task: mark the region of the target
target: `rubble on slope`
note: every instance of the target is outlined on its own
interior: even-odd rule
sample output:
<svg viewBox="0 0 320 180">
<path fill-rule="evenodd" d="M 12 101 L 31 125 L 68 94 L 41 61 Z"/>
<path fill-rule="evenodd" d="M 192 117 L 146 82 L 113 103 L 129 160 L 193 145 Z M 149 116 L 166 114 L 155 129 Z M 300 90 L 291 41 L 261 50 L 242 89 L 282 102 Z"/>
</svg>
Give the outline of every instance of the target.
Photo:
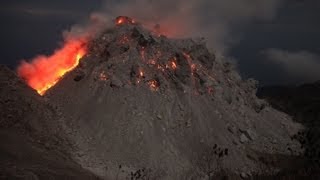
<svg viewBox="0 0 320 180">
<path fill-rule="evenodd" d="M 276 167 L 270 167 L 259 160 L 264 154 L 275 154 L 292 155 L 299 154 L 298 143 L 291 140 L 291 136 L 301 129 L 300 125 L 292 122 L 290 117 L 273 109 L 264 101 L 259 99 L 255 96 L 257 83 L 253 80 L 242 80 L 231 64 L 218 58 L 206 48 L 205 42 L 191 39 L 170 39 L 156 32 L 145 30 L 139 22 L 119 24 L 111 28 L 107 29 L 89 44 L 89 51 L 76 69 L 65 76 L 56 86 L 49 90 L 45 96 L 52 104 L 56 105 L 64 116 L 68 117 L 65 122 L 70 130 L 70 138 L 77 146 L 80 151 L 74 153 L 74 158 L 86 168 L 103 177 L 125 179 L 142 169 L 148 170 L 147 176 L 153 178 L 168 179 L 180 179 L 187 176 L 197 178 L 211 176 L 219 170 L 225 170 L 239 175 L 244 174 L 271 174 L 280 170 Z M 210 153 L 215 144 L 228 150 L 224 158 L 220 158 L 220 151 Z M 288 152 L 288 147 L 294 150 Z"/>
</svg>

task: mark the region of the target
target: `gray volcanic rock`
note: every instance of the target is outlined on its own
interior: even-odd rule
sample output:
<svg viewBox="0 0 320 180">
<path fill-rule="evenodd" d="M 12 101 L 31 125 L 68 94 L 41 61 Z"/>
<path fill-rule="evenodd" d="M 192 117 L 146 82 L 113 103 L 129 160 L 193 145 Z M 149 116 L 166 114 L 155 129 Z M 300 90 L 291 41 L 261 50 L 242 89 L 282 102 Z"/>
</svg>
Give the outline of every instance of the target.
<svg viewBox="0 0 320 180">
<path fill-rule="evenodd" d="M 243 81 L 230 63 L 226 63 L 223 59 L 209 52 L 203 42 L 190 39 L 170 39 L 146 30 L 139 25 L 133 24 L 123 24 L 107 30 L 91 42 L 88 54 L 76 69 L 68 74 L 51 89 L 46 93 L 45 97 L 57 110 L 63 118 L 67 136 L 77 148 L 72 155 L 74 159 L 84 167 L 102 177 L 113 179 L 184 179 L 188 178 L 201 179 L 209 178 L 221 170 L 240 175 L 242 171 L 248 174 L 271 174 L 277 172 L 278 168 L 270 166 L 259 160 L 265 154 L 275 154 L 290 155 L 299 154 L 298 142 L 291 141 L 290 137 L 301 129 L 301 125 L 295 123 L 286 115 L 269 107 L 267 103 L 256 98 L 256 82 L 252 80 Z M 245 136 L 248 140 L 244 143 L 240 143 L 241 136 Z M 288 152 L 288 147 L 293 150 Z"/>
<path fill-rule="evenodd" d="M 0 141 L 0 179 L 90 179 L 97 179 L 97 177 L 86 170 L 82 169 L 80 165 L 75 162 L 70 158 L 68 142 L 59 126 L 57 115 L 53 107 L 47 104 L 44 99 L 39 96 L 36 92 L 31 89 L 16 76 L 11 70 L 4 66 L 0 65 Z"/>
</svg>

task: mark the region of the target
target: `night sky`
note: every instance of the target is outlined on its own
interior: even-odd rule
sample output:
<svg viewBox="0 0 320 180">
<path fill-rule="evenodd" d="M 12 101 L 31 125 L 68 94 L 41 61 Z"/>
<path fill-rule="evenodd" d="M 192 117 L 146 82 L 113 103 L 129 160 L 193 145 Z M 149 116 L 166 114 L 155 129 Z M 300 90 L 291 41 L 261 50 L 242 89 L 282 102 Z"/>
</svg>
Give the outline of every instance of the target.
<svg viewBox="0 0 320 180">
<path fill-rule="evenodd" d="M 244 23 L 230 30 L 230 36 L 235 37 L 238 39 L 227 48 L 226 55 L 236 59 L 239 71 L 244 78 L 252 77 L 260 81 L 261 85 L 282 84 L 293 84 L 309 82 L 320 80 L 320 25 L 319 21 L 320 17 L 320 0 L 287 0 L 277 7 L 273 16 L 265 21 L 258 20 Z M 91 12 L 97 11 L 101 11 L 102 6 L 110 6 L 103 9 L 107 11 L 114 5 L 120 5 L 126 1 L 83 0 L 79 1 L 71 0 L 67 1 L 63 0 L 48 1 L 38 0 L 26 0 L 22 1 L 14 0 L 6 2 L 1 2 L 0 11 L 0 16 L 2 24 L 0 29 L 1 49 L 1 63 L 6 65 L 15 70 L 21 59 L 30 59 L 39 54 L 50 54 L 63 40 L 61 35 L 64 30 L 68 29 L 74 24 L 79 23 L 88 18 Z M 200 17 L 206 17 L 206 11 L 210 12 L 210 5 L 203 13 Z M 210 23 L 211 16 L 205 19 Z"/>
</svg>

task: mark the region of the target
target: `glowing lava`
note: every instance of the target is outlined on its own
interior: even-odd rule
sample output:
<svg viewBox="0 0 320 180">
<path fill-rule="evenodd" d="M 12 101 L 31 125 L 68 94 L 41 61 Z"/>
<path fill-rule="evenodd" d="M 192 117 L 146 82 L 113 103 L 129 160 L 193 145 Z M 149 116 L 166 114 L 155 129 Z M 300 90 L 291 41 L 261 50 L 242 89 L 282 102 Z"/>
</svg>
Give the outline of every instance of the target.
<svg viewBox="0 0 320 180">
<path fill-rule="evenodd" d="M 108 79 L 108 78 L 104 71 L 100 73 L 99 77 L 101 81 L 107 81 Z"/>
<path fill-rule="evenodd" d="M 158 81 L 154 80 L 150 80 L 148 83 L 149 86 L 152 91 L 157 91 L 159 87 L 159 85 Z"/>
<path fill-rule="evenodd" d="M 82 39 L 72 39 L 66 41 L 63 47 L 55 51 L 51 56 L 47 56 L 41 55 L 35 58 L 29 63 L 24 61 L 20 65 L 17 70 L 18 75 L 27 82 L 28 85 L 37 91 L 40 95 L 44 95 L 45 92 L 56 84 L 60 79 L 64 75 L 68 72 L 72 70 L 78 65 L 81 58 L 85 55 L 86 51 L 86 41 Z"/>
<path fill-rule="evenodd" d="M 175 62 L 171 62 L 171 65 L 174 70 L 178 67 L 177 66 Z"/>
<path fill-rule="evenodd" d="M 166 68 L 170 68 L 174 70 L 176 70 L 177 69 L 176 58 L 175 56 L 174 58 L 171 58 L 173 59 L 169 61 L 169 65 L 166 65 Z"/>
<path fill-rule="evenodd" d="M 139 74 L 141 78 L 144 77 L 144 73 L 141 69 L 139 73 Z"/>
<path fill-rule="evenodd" d="M 115 23 L 116 25 L 129 24 L 135 24 L 135 21 L 133 19 L 126 16 L 120 16 L 116 18 Z"/>
<path fill-rule="evenodd" d="M 145 56 L 146 52 L 146 51 L 145 47 L 141 47 L 140 54 L 141 57 L 143 62 L 145 62 L 146 58 Z"/>
</svg>

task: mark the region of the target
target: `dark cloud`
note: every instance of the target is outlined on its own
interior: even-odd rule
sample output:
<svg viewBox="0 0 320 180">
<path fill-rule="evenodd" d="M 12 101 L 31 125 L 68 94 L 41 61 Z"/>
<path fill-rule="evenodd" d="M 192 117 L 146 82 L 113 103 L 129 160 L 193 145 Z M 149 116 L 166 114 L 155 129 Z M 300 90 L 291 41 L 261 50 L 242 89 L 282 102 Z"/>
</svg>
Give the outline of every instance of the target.
<svg viewBox="0 0 320 180">
<path fill-rule="evenodd" d="M 267 59 L 260 52 L 265 49 L 279 49 L 283 51 L 287 51 L 293 53 L 298 53 L 302 51 L 307 51 L 313 54 L 320 54 L 319 44 L 320 40 L 320 24 L 317 22 L 320 17 L 320 1 L 311 0 L 307 1 L 286 1 L 279 10 L 276 17 L 272 21 L 266 22 L 258 22 L 251 24 L 244 29 L 244 34 L 240 42 L 240 43 L 234 45 L 229 53 L 233 56 L 237 58 L 240 70 L 244 77 L 253 77 L 259 80 L 262 85 L 281 84 L 302 83 L 304 78 L 293 76 L 283 69 L 283 67 L 278 64 L 263 60 Z"/>
<path fill-rule="evenodd" d="M 82 16 L 81 12 L 75 11 L 71 11 L 67 9 L 55 9 L 40 7 L 28 7 L 18 6 L 16 7 L 12 7 L 4 9 L 3 12 L 6 11 L 6 13 L 11 13 L 15 15 L 16 16 L 32 16 L 38 18 L 51 18 L 53 17 L 57 18 L 58 17 L 63 18 L 67 18 L 74 19 L 79 18 Z"/>
<path fill-rule="evenodd" d="M 73 25 L 81 22 L 88 17 L 92 11 L 94 11 L 100 7 L 102 2 L 101 0 L 91 0 L 73 1 L 57 0 L 53 1 L 33 0 L 12 0 L 8 1 L 2 1 L 0 5 L 0 22 L 1 20 L 0 37 L 3 43 L 0 43 L 1 55 L 1 64 L 5 64 L 14 69 L 22 59 L 29 59 L 38 54 L 49 54 L 60 45 L 59 44 L 63 39 L 62 32 L 68 29 Z"/>
<path fill-rule="evenodd" d="M 312 82 L 316 81 L 320 79 L 320 56 L 316 54 L 309 52 L 305 51 L 291 52 L 285 50 L 275 49 L 268 49 L 261 52 L 267 58 L 263 59 L 271 62 L 269 63 L 272 63 L 276 66 L 280 66 L 286 74 L 288 74 L 291 79 L 290 81 L 293 83 L 299 83 Z"/>
<path fill-rule="evenodd" d="M 52 18 L 56 19 L 58 18 L 71 19 L 75 20 L 77 18 L 83 18 L 83 16 L 87 10 L 85 4 L 79 4 L 71 6 L 70 2 L 64 2 L 60 0 L 56 1 L 52 1 L 46 2 L 37 0 L 33 0 L 19 1 L 14 0 L 12 1 L 3 3 L 1 7 L 0 5 L 1 14 L 17 18 L 31 19 L 38 18 L 45 18 L 48 20 Z"/>
</svg>

